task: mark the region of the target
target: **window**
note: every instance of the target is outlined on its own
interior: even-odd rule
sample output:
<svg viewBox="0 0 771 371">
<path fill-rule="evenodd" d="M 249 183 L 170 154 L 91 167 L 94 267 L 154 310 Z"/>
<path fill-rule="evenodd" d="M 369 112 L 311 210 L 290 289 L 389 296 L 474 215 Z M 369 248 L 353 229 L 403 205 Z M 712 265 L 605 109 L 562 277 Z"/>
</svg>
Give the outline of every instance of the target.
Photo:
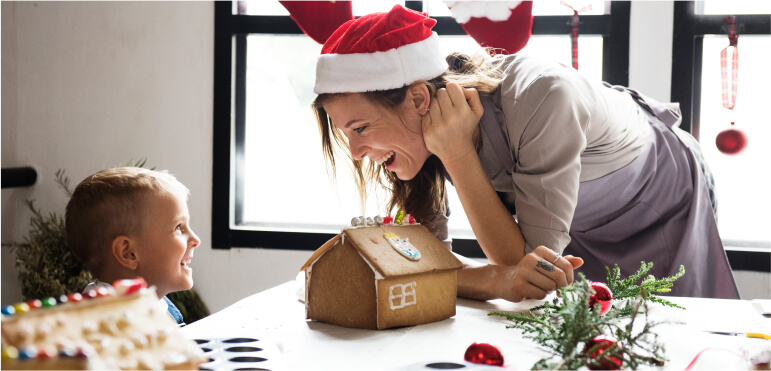
<svg viewBox="0 0 771 371">
<path fill-rule="evenodd" d="M 771 208 L 771 198 L 768 193 L 767 176 L 768 160 L 771 156 L 771 129 L 766 110 L 768 105 L 768 87 L 771 83 L 771 75 L 768 71 L 768 61 L 771 57 L 771 3 L 744 1 L 729 2 L 719 1 L 676 2 L 674 23 L 672 100 L 680 103 L 683 110 L 683 129 L 691 131 L 701 144 L 704 155 L 715 177 L 718 206 L 718 226 L 733 267 L 737 269 L 736 251 L 742 251 L 744 268 L 752 270 L 771 271 L 768 254 L 771 249 L 771 234 L 768 230 L 768 213 Z M 739 48 L 738 89 L 735 108 L 731 110 L 722 107 L 720 51 L 729 45 L 725 20 L 726 16 L 735 16 L 739 34 L 738 42 Z M 748 146 L 738 155 L 727 155 L 720 152 L 715 144 L 717 133 L 729 128 L 732 121 L 748 135 Z M 728 82 L 730 87 L 731 52 L 729 48 L 727 62 Z"/>
<path fill-rule="evenodd" d="M 318 133 L 310 104 L 315 97 L 313 92 L 315 61 L 322 47 L 303 33 L 277 1 L 259 2 L 215 2 L 215 76 L 213 216 L 212 243 L 214 248 L 253 247 L 300 249 L 315 249 L 335 234 L 354 216 L 361 215 L 356 189 L 344 162 L 338 163 L 338 177 L 335 184 L 327 175 Z M 580 13 L 579 60 L 580 71 L 594 79 L 601 79 L 615 84 L 626 85 L 628 65 L 629 3 L 594 1 L 591 10 Z M 561 5 L 535 1 L 534 6 L 533 36 L 524 51 L 546 55 L 570 65 L 570 9 Z M 453 19 L 442 0 L 402 2 L 406 7 L 427 12 L 439 22 L 434 28 L 446 51 L 474 51 L 479 47 Z M 457 197 L 453 195 L 450 200 L 453 213 L 449 227 L 455 251 L 471 256 L 481 256 Z M 390 9 L 396 1 L 353 1 L 354 16 Z M 367 206 L 367 216 L 373 216 L 384 209 L 373 198 Z"/>
</svg>

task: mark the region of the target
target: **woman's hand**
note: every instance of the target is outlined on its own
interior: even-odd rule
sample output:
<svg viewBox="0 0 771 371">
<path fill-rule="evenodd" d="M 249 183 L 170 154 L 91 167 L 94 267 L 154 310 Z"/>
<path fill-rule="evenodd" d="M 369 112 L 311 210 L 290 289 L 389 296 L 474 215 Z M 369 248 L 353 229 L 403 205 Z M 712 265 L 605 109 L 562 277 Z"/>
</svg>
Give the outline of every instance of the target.
<svg viewBox="0 0 771 371">
<path fill-rule="evenodd" d="M 422 118 L 423 137 L 427 148 L 431 153 L 436 155 L 444 162 L 456 160 L 475 152 L 475 145 L 472 138 L 484 111 L 478 93 L 475 89 L 465 89 L 454 83 L 448 83 L 446 87 L 437 91 L 429 106 L 429 113 Z"/>
<path fill-rule="evenodd" d="M 583 264 L 583 259 L 569 255 L 561 256 L 544 246 L 540 246 L 532 252 L 526 255 L 518 265 L 509 267 L 499 266 L 500 284 L 500 292 L 498 296 L 509 301 L 518 302 L 528 298 L 539 299 L 544 299 L 548 293 L 571 284 L 574 279 L 573 270 Z"/>
</svg>

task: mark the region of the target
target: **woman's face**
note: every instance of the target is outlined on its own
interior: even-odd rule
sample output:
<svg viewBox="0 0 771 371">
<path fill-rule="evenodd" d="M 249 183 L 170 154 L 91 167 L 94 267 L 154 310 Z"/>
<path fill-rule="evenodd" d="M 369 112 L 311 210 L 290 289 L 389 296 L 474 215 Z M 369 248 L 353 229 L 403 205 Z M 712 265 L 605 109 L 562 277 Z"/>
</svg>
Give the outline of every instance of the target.
<svg viewBox="0 0 771 371">
<path fill-rule="evenodd" d="M 422 132 L 421 117 L 409 92 L 407 98 L 397 107 L 398 113 L 384 108 L 369 101 L 364 95 L 359 93 L 343 95 L 324 104 L 324 108 L 335 126 L 345 134 L 348 139 L 351 153 L 354 159 L 360 160 L 366 157 L 372 161 L 383 165 L 401 180 L 409 180 L 415 177 L 425 162 L 431 154 L 427 149 L 423 140 Z"/>
</svg>

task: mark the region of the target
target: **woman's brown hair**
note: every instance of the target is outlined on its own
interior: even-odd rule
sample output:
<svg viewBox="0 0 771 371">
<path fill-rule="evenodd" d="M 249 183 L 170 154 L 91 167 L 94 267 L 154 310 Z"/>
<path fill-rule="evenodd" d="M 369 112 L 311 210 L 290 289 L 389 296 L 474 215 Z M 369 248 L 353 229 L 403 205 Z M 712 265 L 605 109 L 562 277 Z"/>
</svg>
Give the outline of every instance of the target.
<svg viewBox="0 0 771 371">
<path fill-rule="evenodd" d="M 353 165 L 353 171 L 362 206 L 366 205 L 367 196 L 379 186 L 391 195 L 387 203 L 387 213 L 391 214 L 394 209 L 404 210 L 412 215 L 420 222 L 427 222 L 437 215 L 446 213 L 444 207 L 445 191 L 445 170 L 440 160 L 435 155 L 431 155 L 414 178 L 406 181 L 399 179 L 383 166 L 370 161 L 365 167 L 362 160 L 354 160 L 349 151 L 347 141 L 342 132 L 333 125 L 323 105 L 347 93 L 339 94 L 321 94 L 314 101 L 312 105 L 316 115 L 322 142 L 322 150 L 333 178 L 336 176 L 336 151 L 341 148 Z M 486 54 L 480 54 L 473 57 L 464 54 L 454 53 L 447 56 L 448 70 L 441 75 L 428 81 L 420 81 L 412 84 L 422 83 L 427 87 L 432 97 L 449 83 L 454 82 L 465 88 L 474 88 L 483 94 L 490 94 L 497 89 L 501 79 L 501 73 L 496 63 L 490 63 Z M 395 89 L 362 93 L 368 100 L 384 108 L 398 113 L 397 108 L 404 100 L 409 86 Z"/>
</svg>

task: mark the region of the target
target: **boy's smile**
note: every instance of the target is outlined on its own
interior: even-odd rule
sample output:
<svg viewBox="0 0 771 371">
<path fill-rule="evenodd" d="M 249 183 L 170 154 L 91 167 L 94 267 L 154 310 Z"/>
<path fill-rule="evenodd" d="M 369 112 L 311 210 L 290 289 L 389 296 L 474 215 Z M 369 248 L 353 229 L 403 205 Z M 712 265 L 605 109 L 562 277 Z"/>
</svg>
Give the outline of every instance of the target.
<svg viewBox="0 0 771 371">
<path fill-rule="evenodd" d="M 200 240 L 189 225 L 189 214 L 185 198 L 174 194 L 152 195 L 148 197 L 143 229 L 140 235 L 136 239 L 139 262 L 136 273 L 147 281 L 149 285 L 156 286 L 160 298 L 171 292 L 189 290 L 193 285 L 192 269 L 189 265 L 192 261 L 194 249 L 200 244 Z"/>
</svg>

